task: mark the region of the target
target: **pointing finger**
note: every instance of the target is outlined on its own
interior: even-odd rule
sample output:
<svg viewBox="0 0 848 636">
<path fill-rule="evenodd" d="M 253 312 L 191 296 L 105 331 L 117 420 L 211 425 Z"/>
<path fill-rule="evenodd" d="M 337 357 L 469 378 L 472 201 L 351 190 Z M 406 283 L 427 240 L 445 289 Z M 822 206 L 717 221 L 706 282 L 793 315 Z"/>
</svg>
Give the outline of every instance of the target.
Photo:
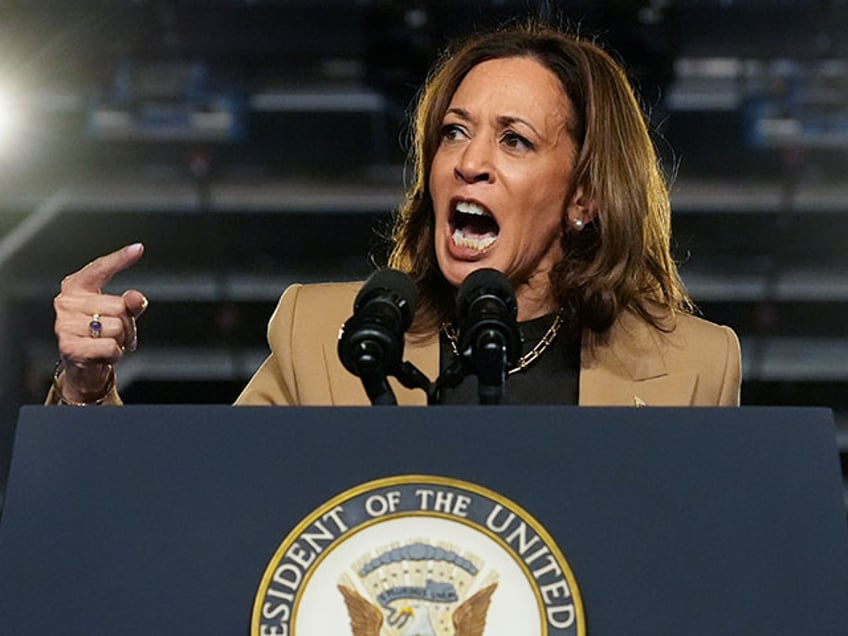
<svg viewBox="0 0 848 636">
<path fill-rule="evenodd" d="M 99 292 L 112 278 L 117 273 L 131 266 L 141 258 L 144 249 L 142 243 L 135 243 L 96 259 L 78 271 L 66 277 L 62 282 L 62 292 L 79 291 Z"/>
</svg>

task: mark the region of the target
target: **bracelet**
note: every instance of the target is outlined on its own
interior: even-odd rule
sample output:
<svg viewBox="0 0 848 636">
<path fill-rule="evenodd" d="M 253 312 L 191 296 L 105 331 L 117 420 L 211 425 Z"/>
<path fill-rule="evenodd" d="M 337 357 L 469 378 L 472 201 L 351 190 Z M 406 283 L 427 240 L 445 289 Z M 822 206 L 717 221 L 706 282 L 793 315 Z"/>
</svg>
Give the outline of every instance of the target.
<svg viewBox="0 0 848 636">
<path fill-rule="evenodd" d="M 113 391 L 115 384 L 115 373 L 114 368 L 110 363 L 109 368 L 109 377 L 103 395 L 99 398 L 93 401 L 87 402 L 80 402 L 69 399 L 63 395 L 59 382 L 59 378 L 61 374 L 65 369 L 63 361 L 59 359 L 54 368 L 52 385 L 55 393 L 60 403 L 66 405 L 80 407 L 100 405 L 104 403 Z"/>
</svg>

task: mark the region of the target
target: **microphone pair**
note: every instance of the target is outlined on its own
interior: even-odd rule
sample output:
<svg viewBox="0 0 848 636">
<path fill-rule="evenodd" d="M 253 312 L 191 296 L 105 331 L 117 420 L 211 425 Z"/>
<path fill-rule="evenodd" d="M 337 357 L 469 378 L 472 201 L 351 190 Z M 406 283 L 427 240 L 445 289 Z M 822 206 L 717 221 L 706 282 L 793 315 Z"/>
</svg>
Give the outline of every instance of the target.
<svg viewBox="0 0 848 636">
<path fill-rule="evenodd" d="M 397 377 L 405 387 L 425 389 L 430 403 L 438 400 L 438 392 L 442 386 L 456 386 L 467 375 L 477 375 L 481 404 L 495 404 L 500 401 L 507 370 L 517 363 L 521 352 L 521 338 L 517 323 L 517 304 L 512 286 L 503 274 L 494 269 L 484 268 L 472 272 L 461 284 L 456 296 L 457 346 L 458 358 L 434 384 L 412 365 L 403 361 L 404 334 L 412 324 L 418 292 L 413 280 L 405 273 L 393 269 L 380 270 L 371 275 L 355 298 L 353 315 L 342 327 L 339 337 L 338 354 L 344 367 L 362 380 L 366 393 L 373 404 L 397 404 L 387 380 L 388 375 Z"/>
</svg>

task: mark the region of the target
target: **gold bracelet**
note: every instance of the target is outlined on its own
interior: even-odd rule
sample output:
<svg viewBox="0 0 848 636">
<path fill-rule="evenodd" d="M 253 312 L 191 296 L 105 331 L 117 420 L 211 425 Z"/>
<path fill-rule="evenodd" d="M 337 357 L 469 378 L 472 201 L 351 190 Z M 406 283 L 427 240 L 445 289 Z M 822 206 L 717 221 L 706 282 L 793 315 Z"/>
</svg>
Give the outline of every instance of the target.
<svg viewBox="0 0 848 636">
<path fill-rule="evenodd" d="M 61 374 L 65 369 L 63 361 L 59 359 L 54 368 L 52 385 L 55 393 L 58 398 L 60 403 L 66 405 L 80 407 L 100 405 L 104 403 L 113 391 L 115 384 L 115 373 L 114 368 L 110 363 L 109 368 L 109 377 L 103 396 L 93 401 L 87 402 L 80 402 L 69 399 L 63 395 L 59 382 L 59 378 Z"/>
</svg>

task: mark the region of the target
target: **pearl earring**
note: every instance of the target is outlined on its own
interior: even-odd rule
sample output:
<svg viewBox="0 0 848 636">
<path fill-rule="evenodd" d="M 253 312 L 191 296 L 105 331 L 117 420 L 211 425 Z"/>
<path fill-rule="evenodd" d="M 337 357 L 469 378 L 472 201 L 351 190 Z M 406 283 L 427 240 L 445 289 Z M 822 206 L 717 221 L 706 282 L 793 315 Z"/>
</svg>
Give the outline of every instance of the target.
<svg viewBox="0 0 848 636">
<path fill-rule="evenodd" d="M 584 222 L 582 218 L 578 217 L 572 221 L 572 223 L 574 227 L 577 231 L 581 231 L 582 230 L 584 226 Z"/>
</svg>

